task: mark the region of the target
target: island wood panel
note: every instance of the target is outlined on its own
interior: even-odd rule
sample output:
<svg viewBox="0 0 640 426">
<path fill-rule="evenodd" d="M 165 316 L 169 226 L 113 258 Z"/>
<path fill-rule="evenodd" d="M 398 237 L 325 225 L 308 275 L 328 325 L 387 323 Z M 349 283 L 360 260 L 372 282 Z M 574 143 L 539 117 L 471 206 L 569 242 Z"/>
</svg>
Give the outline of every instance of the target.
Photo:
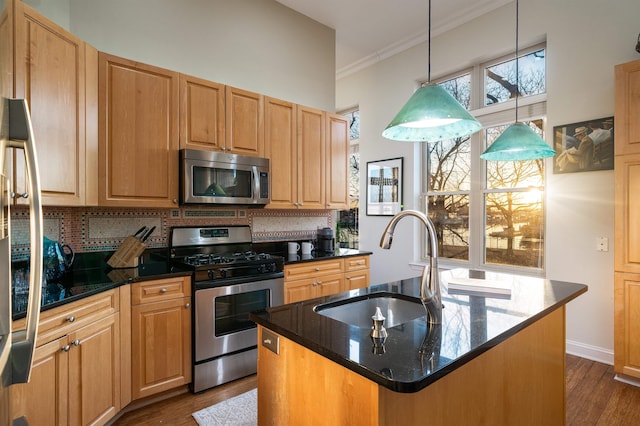
<svg viewBox="0 0 640 426">
<path fill-rule="evenodd" d="M 615 155 L 640 154 L 640 60 L 636 60 L 628 63 L 617 65 L 615 70 Z"/>
<path fill-rule="evenodd" d="M 271 201 L 266 208 L 295 208 L 297 201 L 298 168 L 297 157 L 297 138 L 296 105 L 293 103 L 265 96 L 265 156 L 270 159 L 271 187 Z"/>
<path fill-rule="evenodd" d="M 259 344 L 258 363 L 258 419 L 260 425 L 297 425 L 307 419 L 319 418 L 329 424 L 369 425 L 476 424 L 513 424 L 524 425 L 565 424 L 565 310 L 563 306 L 417 393 L 399 393 L 391 391 L 281 336 L 279 356 Z M 258 335 L 262 337 L 262 326 Z"/>
<path fill-rule="evenodd" d="M 340 115 L 327 113 L 326 116 L 326 183 L 326 209 L 343 210 L 349 209 L 349 188 L 348 186 L 350 174 L 348 161 L 350 148 L 349 143 L 349 124 L 347 118 Z"/>
<path fill-rule="evenodd" d="M 213 151 L 222 151 L 225 146 L 225 85 L 191 76 L 180 74 L 180 148 L 201 149 Z"/>
<path fill-rule="evenodd" d="M 155 207 L 176 207 L 178 197 L 179 101 L 179 73 L 99 52 L 99 70 L 99 204 L 104 206 Z"/>
<path fill-rule="evenodd" d="M 35 142 L 40 163 L 40 174 L 43 205 L 85 205 L 86 189 L 85 66 L 85 43 L 75 36 L 20 1 L 15 1 L 15 98 L 26 98 L 31 115 Z M 16 193 L 27 193 L 24 161 L 21 154 L 16 157 Z M 20 200 L 22 204 L 27 204 L 27 200 Z M 96 184 L 94 179 L 89 182 Z"/>
<path fill-rule="evenodd" d="M 326 159 L 325 136 L 325 112 L 315 109 L 298 105 L 297 111 L 298 131 L 298 162 L 299 166 L 298 173 L 298 208 L 307 209 L 325 209 L 325 175 Z"/>
</svg>

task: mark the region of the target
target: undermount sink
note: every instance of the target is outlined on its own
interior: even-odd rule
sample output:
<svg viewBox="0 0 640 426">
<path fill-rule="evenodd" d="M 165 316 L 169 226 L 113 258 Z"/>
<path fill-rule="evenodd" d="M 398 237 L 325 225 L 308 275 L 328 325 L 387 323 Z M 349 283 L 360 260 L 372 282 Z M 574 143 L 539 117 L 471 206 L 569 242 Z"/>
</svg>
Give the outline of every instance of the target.
<svg viewBox="0 0 640 426">
<path fill-rule="evenodd" d="M 390 328 L 426 316 L 426 311 L 420 299 L 388 293 L 374 293 L 374 294 L 317 305 L 314 310 L 319 314 L 344 323 L 361 328 L 372 328 L 372 317 L 375 313 L 378 306 L 385 318 L 384 325 L 385 328 Z"/>
</svg>

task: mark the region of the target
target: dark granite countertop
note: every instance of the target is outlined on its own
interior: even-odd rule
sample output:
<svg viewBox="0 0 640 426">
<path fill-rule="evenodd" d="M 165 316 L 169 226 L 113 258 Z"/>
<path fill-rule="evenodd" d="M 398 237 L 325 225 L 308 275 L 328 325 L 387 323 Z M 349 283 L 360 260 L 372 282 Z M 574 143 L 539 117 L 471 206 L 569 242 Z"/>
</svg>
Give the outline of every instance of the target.
<svg viewBox="0 0 640 426">
<path fill-rule="evenodd" d="M 86 253 L 77 254 L 72 268 L 63 278 L 54 282 L 48 282 L 44 285 L 41 300 L 41 311 L 43 311 L 75 301 L 129 283 L 140 281 L 190 275 L 192 272 L 167 263 L 165 256 L 158 255 L 159 252 L 150 251 L 145 253 L 141 256 L 139 266 L 135 268 L 124 268 L 112 269 L 106 262 L 111 252 Z M 22 318 L 26 315 L 27 294 L 21 292 L 14 287 L 12 294 L 12 308 L 13 320 Z M 12 262 L 12 281 L 15 285 L 20 281 L 28 280 L 28 261 Z"/>
<path fill-rule="evenodd" d="M 253 243 L 254 250 L 284 257 L 285 265 L 292 264 L 325 260 L 329 260 L 337 258 L 341 258 L 357 256 L 370 255 L 374 254 L 370 251 L 364 251 L 355 249 L 343 248 L 337 248 L 333 253 L 328 253 L 314 250 L 309 254 L 287 254 L 286 243 L 279 242 L 275 243 Z"/>
<path fill-rule="evenodd" d="M 379 384 L 397 392 L 417 392 L 515 334 L 586 291 L 586 285 L 513 275 L 473 271 L 472 278 L 484 277 L 491 282 L 499 282 L 511 289 L 511 295 L 504 295 L 448 290 L 448 281 L 469 278 L 469 270 L 457 269 L 440 273 L 443 299 L 443 322 L 441 326 L 429 327 L 423 317 L 387 329 L 388 336 L 382 347 L 373 345 L 370 335 L 370 328 L 361 328 L 321 315 L 314 310 L 315 305 L 356 297 L 366 298 L 381 292 L 395 293 L 415 297 L 419 295 L 420 278 L 416 278 L 372 286 L 367 288 L 272 308 L 251 314 L 251 320 Z M 362 316 L 369 317 L 375 312 L 362 312 Z"/>
</svg>

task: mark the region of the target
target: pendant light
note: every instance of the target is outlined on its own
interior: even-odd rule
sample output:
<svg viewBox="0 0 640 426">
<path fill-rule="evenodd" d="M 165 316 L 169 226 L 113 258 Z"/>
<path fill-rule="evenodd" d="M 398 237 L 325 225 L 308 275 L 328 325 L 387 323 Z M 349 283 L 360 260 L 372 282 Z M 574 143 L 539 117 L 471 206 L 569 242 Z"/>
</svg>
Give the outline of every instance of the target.
<svg viewBox="0 0 640 426">
<path fill-rule="evenodd" d="M 515 101 L 515 123 L 508 127 L 485 151 L 480 157 L 485 160 L 502 161 L 519 161 L 539 159 L 554 156 L 556 153 L 536 132 L 527 125 L 518 121 L 518 99 L 520 94 L 519 85 L 518 27 L 519 17 L 519 2 L 516 0 L 516 47 L 515 51 L 516 67 L 516 80 L 515 84 L 516 88 Z"/>
<path fill-rule="evenodd" d="M 421 87 L 415 92 L 382 133 L 383 137 L 392 140 L 414 142 L 418 141 L 425 142 L 433 142 L 442 140 L 467 136 L 480 130 L 482 126 L 455 98 L 440 85 L 431 83 L 431 0 L 428 1 L 428 79 L 427 84 Z"/>
</svg>

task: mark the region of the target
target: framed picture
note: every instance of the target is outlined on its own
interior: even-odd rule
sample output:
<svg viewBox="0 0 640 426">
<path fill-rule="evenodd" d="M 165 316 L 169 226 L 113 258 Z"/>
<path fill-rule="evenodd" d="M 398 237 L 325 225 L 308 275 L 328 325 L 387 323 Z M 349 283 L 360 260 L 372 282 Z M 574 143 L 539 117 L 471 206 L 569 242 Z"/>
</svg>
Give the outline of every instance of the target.
<svg viewBox="0 0 640 426">
<path fill-rule="evenodd" d="M 568 173 L 607 170 L 612 170 L 614 166 L 614 117 L 608 117 L 592 120 L 554 127 L 553 143 L 556 154 L 554 158 L 554 173 Z"/>
<path fill-rule="evenodd" d="M 403 157 L 385 160 L 367 162 L 367 196 L 366 215 L 390 216 L 394 215 L 402 210 L 403 172 Z"/>
</svg>

